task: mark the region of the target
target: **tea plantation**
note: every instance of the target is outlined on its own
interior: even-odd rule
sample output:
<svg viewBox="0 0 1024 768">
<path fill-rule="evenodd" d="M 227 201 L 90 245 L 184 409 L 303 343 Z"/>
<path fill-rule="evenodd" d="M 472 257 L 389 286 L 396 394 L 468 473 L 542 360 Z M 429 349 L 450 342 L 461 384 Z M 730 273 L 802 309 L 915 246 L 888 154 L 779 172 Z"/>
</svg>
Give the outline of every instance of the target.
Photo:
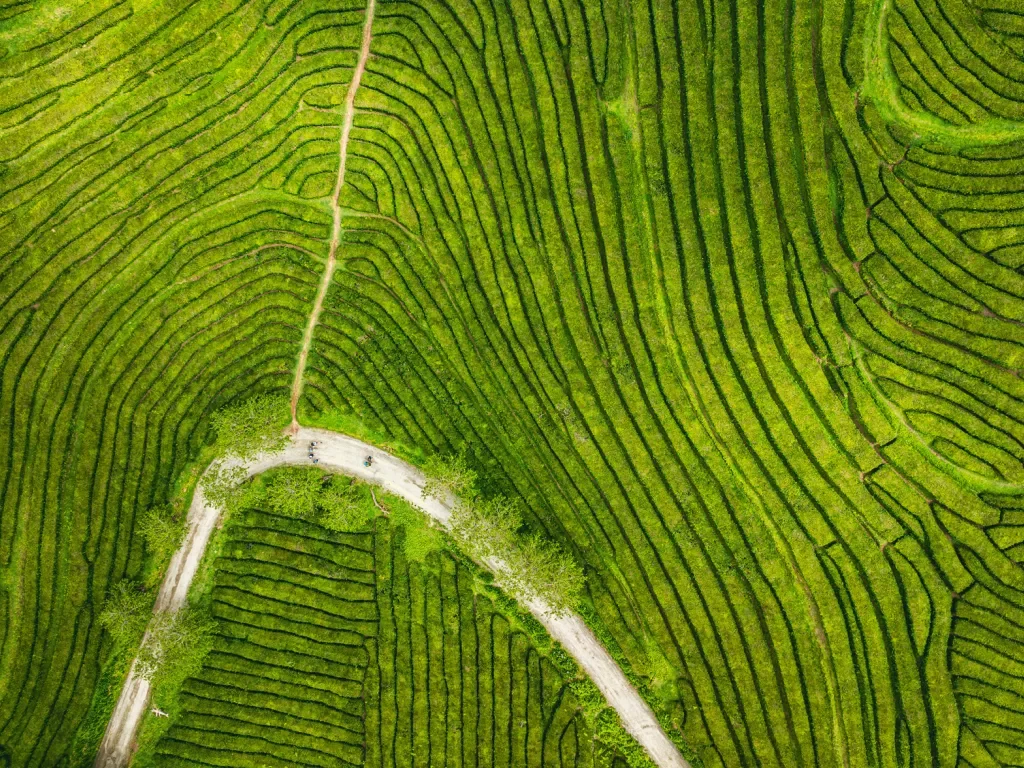
<svg viewBox="0 0 1024 768">
<path fill-rule="evenodd" d="M 213 458 L 211 415 L 260 393 L 274 395 L 299 423 L 349 433 L 414 460 L 464 455 L 484 494 L 517 500 L 529 531 L 559 543 L 586 571 L 582 614 L 628 672 L 694 768 L 1024 767 L 1024 13 L 1019 0 L 236 0 L 3 0 L 0 21 L 0 767 L 91 765 L 129 660 L 99 617 L 118 584 L 140 582 L 150 600 L 163 562 L 141 533 L 147 509 L 185 510 L 190 487 Z M 364 533 L 337 534 L 258 506 L 230 514 L 195 588 L 217 623 L 203 668 L 183 683 L 168 718 L 146 715 L 139 765 L 624 765 L 574 698 L 572 673 L 456 551 L 408 546 L 407 529 L 380 515 Z"/>
</svg>

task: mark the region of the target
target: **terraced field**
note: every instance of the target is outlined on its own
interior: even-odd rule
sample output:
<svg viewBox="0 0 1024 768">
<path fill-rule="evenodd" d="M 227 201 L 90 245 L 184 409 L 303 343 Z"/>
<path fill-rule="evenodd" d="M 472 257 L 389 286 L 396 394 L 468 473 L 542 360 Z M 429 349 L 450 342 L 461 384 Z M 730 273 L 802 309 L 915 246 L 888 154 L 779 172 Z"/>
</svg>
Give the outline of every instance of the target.
<svg viewBox="0 0 1024 768">
<path fill-rule="evenodd" d="M 0 766 L 85 765 L 116 691 L 109 640 L 96 620 L 112 584 L 141 574 L 146 553 L 135 526 L 144 510 L 173 499 L 208 459 L 210 414 L 258 392 L 297 393 L 296 420 L 362 436 L 413 458 L 464 451 L 487 492 L 521 499 L 531 529 L 560 541 L 587 569 L 587 618 L 618 649 L 695 766 L 1024 766 L 1024 448 L 1024 15 L 1011 0 L 721 0 L 378 0 L 370 26 L 369 55 L 357 89 L 352 89 L 368 11 L 362 0 L 67 3 L 0 5 L 0 625 Z M 486 740 L 487 697 L 449 692 L 443 715 L 416 697 L 433 673 L 413 664 L 402 671 L 419 689 L 370 680 L 365 650 L 331 648 L 380 699 L 364 705 L 367 761 L 466 755 L 474 726 L 478 754 L 554 757 L 534 728 Z M 541 680 L 544 667 L 484 603 L 465 604 L 457 567 L 442 559 L 409 567 L 383 534 L 352 556 L 390 562 L 410 601 L 376 627 L 377 653 L 439 603 L 462 611 L 445 633 L 488 638 L 502 648 L 502 701 L 582 745 L 588 738 Z M 328 622 L 359 607 L 389 615 L 356 568 Z M 337 676 L 320 686 L 336 721 L 354 724 L 355 689 Z M 237 579 L 253 584 L 287 563 L 246 554 Z M 356 763 L 362 736 L 311 747 Z M 161 744 L 159 761 L 194 736 L 182 720 Z M 342 167 L 338 150 L 348 92 L 355 110 Z M 215 680 L 190 683 L 195 708 Z M 429 657 L 438 635 L 419 635 Z"/>
<path fill-rule="evenodd" d="M 561 673 L 493 603 L 475 574 L 422 532 L 381 517 L 364 533 L 333 533 L 312 522 L 286 514 L 249 510 L 234 516 L 222 534 L 210 602 L 218 626 L 216 642 L 201 672 L 186 682 L 179 695 L 157 703 L 171 715 L 167 720 L 151 718 L 141 739 L 147 745 L 132 764 L 160 766 L 437 766 L 612 766 L 616 753 L 597 743 Z M 419 515 L 394 497 L 381 496 L 380 502 L 394 514 Z M 361 489 L 365 504 L 371 504 L 367 489 Z"/>
</svg>

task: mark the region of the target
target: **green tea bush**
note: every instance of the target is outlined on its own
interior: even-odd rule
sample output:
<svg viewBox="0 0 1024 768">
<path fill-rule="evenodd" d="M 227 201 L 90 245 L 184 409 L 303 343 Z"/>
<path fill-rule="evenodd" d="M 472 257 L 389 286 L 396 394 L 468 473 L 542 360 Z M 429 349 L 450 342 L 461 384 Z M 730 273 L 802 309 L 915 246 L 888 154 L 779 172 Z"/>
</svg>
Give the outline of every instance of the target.
<svg viewBox="0 0 1024 768">
<path fill-rule="evenodd" d="M 417 456 L 464 456 L 443 487 L 520 500 L 524 529 L 556 544 L 586 572 L 586 599 L 630 669 L 649 672 L 689 754 L 716 768 L 1021 764 L 1019 679 L 1022 542 L 1017 507 L 1023 481 L 1024 148 L 1020 5 L 1013 0 L 923 0 L 696 2 L 381 0 L 347 149 L 336 266 L 313 337 L 297 412 L 302 425 L 339 426 Z M 363 37 L 364 0 L 245 3 L 97 3 L 5 4 L 0 18 L 0 513 L 0 755 L 19 768 L 88 761 L 123 671 L 99 618 L 113 585 L 150 576 L 138 520 L 193 483 L 221 440 L 248 454 L 281 439 L 295 368 L 332 237 L 340 117 Z M 300 543 L 355 584 L 364 576 L 332 559 L 324 542 L 371 536 L 319 530 L 316 513 L 275 536 L 231 545 L 282 564 L 230 587 L 236 642 L 250 631 L 266 650 L 293 640 L 311 616 L 277 627 L 251 627 L 265 612 L 240 607 L 253 584 L 283 579 Z M 593 760 L 592 734 L 564 707 L 521 743 L 477 746 L 493 705 L 466 695 L 445 741 L 447 755 Z M 401 680 L 402 707 L 379 717 L 366 751 L 440 738 L 417 726 L 435 713 L 410 685 L 442 687 L 435 650 Z M 261 742 L 256 721 L 230 751 L 289 766 L 323 747 L 323 762 L 360 762 L 361 734 L 334 745 L 296 746 L 302 720 Z M 462 604 L 444 614 L 466 655 L 505 657 L 521 652 Z M 241 516 L 247 484 L 222 466 L 203 482 Z M 223 749 L 167 741 L 167 762 L 228 762 Z M 404 537 L 417 570 L 439 556 L 430 528 Z M 226 712 L 198 714 L 179 734 L 224 732 Z M 514 689 L 529 661 L 502 669 L 479 690 Z M 411 644 L 380 620 L 372 652 Z M 288 652 L 304 675 L 329 662 Z M 346 552 L 365 570 L 374 557 L 353 544 Z M 409 592 L 425 615 L 438 592 Z"/>
</svg>

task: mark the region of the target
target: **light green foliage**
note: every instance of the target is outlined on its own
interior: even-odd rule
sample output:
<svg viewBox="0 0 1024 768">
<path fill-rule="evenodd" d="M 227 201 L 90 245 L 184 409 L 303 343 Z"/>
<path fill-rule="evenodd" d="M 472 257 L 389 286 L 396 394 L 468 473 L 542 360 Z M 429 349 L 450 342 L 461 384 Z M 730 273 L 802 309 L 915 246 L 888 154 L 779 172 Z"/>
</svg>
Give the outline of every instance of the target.
<svg viewBox="0 0 1024 768">
<path fill-rule="evenodd" d="M 434 454 L 425 463 L 423 469 L 426 480 L 423 490 L 424 496 L 445 499 L 448 495 L 463 499 L 472 499 L 476 494 L 476 486 L 477 474 L 469 465 L 464 454 L 444 456 Z"/>
<path fill-rule="evenodd" d="M 216 436 L 216 444 L 218 455 L 230 455 L 246 461 L 264 452 L 272 452 L 279 449 L 288 441 L 282 431 L 287 413 L 287 400 L 281 397 L 272 395 L 260 395 L 216 411 L 211 418 L 211 425 Z"/>
<path fill-rule="evenodd" d="M 312 516 L 319 505 L 324 492 L 324 484 L 325 476 L 323 472 L 315 469 L 302 467 L 285 467 L 276 471 L 271 480 L 266 483 L 265 501 L 267 508 L 275 512 L 295 517 Z"/>
<path fill-rule="evenodd" d="M 198 672 L 213 643 L 213 635 L 217 625 L 204 611 L 187 605 L 175 613 L 161 612 L 154 615 L 148 627 L 146 638 L 137 656 L 136 671 L 139 676 L 150 681 L 153 685 L 176 689 L 184 679 Z"/>
<path fill-rule="evenodd" d="M 625 758 L 630 768 L 657 768 L 655 764 L 646 753 L 624 729 L 616 712 L 608 707 L 603 707 L 595 719 L 595 731 L 598 737 L 607 745 L 621 752 Z"/>
<path fill-rule="evenodd" d="M 553 542 L 537 534 L 524 536 L 519 533 L 523 521 L 516 502 L 501 495 L 487 499 L 478 498 L 471 502 L 459 502 L 453 510 L 450 520 L 450 534 L 459 545 L 472 559 L 497 558 L 505 564 L 505 570 L 500 576 L 501 585 L 515 598 L 520 600 L 543 599 L 550 607 L 553 615 L 562 615 L 575 609 L 582 596 L 585 579 L 582 569 L 570 555 Z"/>
<path fill-rule="evenodd" d="M 124 580 L 114 585 L 103 604 L 99 617 L 99 622 L 109 633 L 117 649 L 133 648 L 139 641 L 151 616 L 152 596 L 141 590 L 140 585 L 132 581 Z"/>
<path fill-rule="evenodd" d="M 503 575 L 502 582 L 517 599 L 540 598 L 546 602 L 555 616 L 572 612 L 578 605 L 583 592 L 585 577 L 582 570 L 572 557 L 553 542 L 535 534 L 521 539 L 506 560 L 508 567 L 507 575 Z"/>
<path fill-rule="evenodd" d="M 346 478 L 333 476 L 322 490 L 318 499 L 318 505 L 321 510 L 318 520 L 320 524 L 329 530 L 340 532 L 354 532 L 364 530 L 376 515 L 378 511 L 367 497 L 369 493 L 363 492 Z"/>
<path fill-rule="evenodd" d="M 434 526 L 433 522 L 420 511 L 412 507 L 402 499 L 395 499 L 388 503 L 390 522 L 393 527 L 404 529 L 404 553 L 409 560 L 415 562 L 424 562 L 428 555 L 441 550 L 444 546 L 444 539 L 440 531 Z"/>
<path fill-rule="evenodd" d="M 330 475 L 319 469 L 311 467 L 283 467 L 268 472 L 243 486 L 234 504 L 236 508 L 241 506 L 261 508 L 290 517 L 302 518 L 316 522 L 329 530 L 340 532 L 355 532 L 364 530 L 379 512 L 373 503 L 368 489 L 344 476 Z"/>
<path fill-rule="evenodd" d="M 461 501 L 453 508 L 449 523 L 451 534 L 462 549 L 472 558 L 478 560 L 487 557 L 497 556 L 506 558 L 517 545 L 517 533 L 522 525 L 522 516 L 515 501 L 503 496 L 498 496 L 488 499 L 477 499 L 473 501 Z"/>
<path fill-rule="evenodd" d="M 169 505 L 152 508 L 142 515 L 138 523 L 138 531 L 145 541 L 147 550 L 158 565 L 165 565 L 180 545 L 185 535 L 187 528 L 185 518 L 174 518 L 173 511 Z"/>
<path fill-rule="evenodd" d="M 211 464 L 202 479 L 205 502 L 215 506 L 228 513 L 238 508 L 245 498 L 246 488 L 242 485 L 248 475 L 244 466 L 227 462 L 223 460 L 218 460 Z"/>
</svg>

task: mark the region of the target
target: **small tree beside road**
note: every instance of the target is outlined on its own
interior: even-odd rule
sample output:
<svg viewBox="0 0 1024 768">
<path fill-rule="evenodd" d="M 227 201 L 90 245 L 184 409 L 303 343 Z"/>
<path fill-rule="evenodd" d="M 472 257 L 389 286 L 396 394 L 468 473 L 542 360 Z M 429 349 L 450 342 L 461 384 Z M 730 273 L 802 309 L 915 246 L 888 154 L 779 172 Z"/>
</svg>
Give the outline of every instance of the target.
<svg viewBox="0 0 1024 768">
<path fill-rule="evenodd" d="M 212 645 L 212 636 L 217 624 L 204 612 L 187 605 L 175 613 L 159 612 L 153 616 L 146 638 L 137 657 L 136 675 L 155 684 L 158 680 L 171 682 L 171 687 L 176 687 L 180 682 L 199 671 L 206 656 Z"/>
<path fill-rule="evenodd" d="M 360 494 L 356 486 L 340 478 L 334 477 L 322 491 L 318 501 L 321 511 L 318 523 L 330 530 L 345 533 L 365 530 L 376 514 L 375 509 L 366 503 L 365 499 Z"/>
<path fill-rule="evenodd" d="M 156 562 L 162 565 L 168 561 L 180 545 L 185 535 L 186 529 L 185 519 L 176 519 L 170 506 L 164 506 L 151 508 L 141 516 L 137 526 L 138 531 L 144 539 L 147 549 Z"/>
<path fill-rule="evenodd" d="M 216 436 L 216 442 L 220 454 L 229 454 L 243 460 L 251 459 L 261 453 L 279 450 L 287 443 L 288 438 L 282 433 L 282 418 L 287 412 L 287 401 L 279 396 L 264 394 L 218 410 L 211 416 L 211 424 Z"/>
<path fill-rule="evenodd" d="M 99 616 L 99 622 L 110 634 L 115 646 L 119 650 L 129 648 L 135 645 L 144 632 L 151 613 L 151 596 L 142 591 L 139 584 L 128 580 L 124 580 L 116 584 L 110 591 Z"/>
<path fill-rule="evenodd" d="M 423 490 L 424 496 L 444 501 L 446 494 L 465 500 L 471 500 L 475 497 L 477 474 L 469 465 L 464 453 L 450 456 L 432 456 L 426 463 L 423 470 L 426 479 Z"/>
</svg>

